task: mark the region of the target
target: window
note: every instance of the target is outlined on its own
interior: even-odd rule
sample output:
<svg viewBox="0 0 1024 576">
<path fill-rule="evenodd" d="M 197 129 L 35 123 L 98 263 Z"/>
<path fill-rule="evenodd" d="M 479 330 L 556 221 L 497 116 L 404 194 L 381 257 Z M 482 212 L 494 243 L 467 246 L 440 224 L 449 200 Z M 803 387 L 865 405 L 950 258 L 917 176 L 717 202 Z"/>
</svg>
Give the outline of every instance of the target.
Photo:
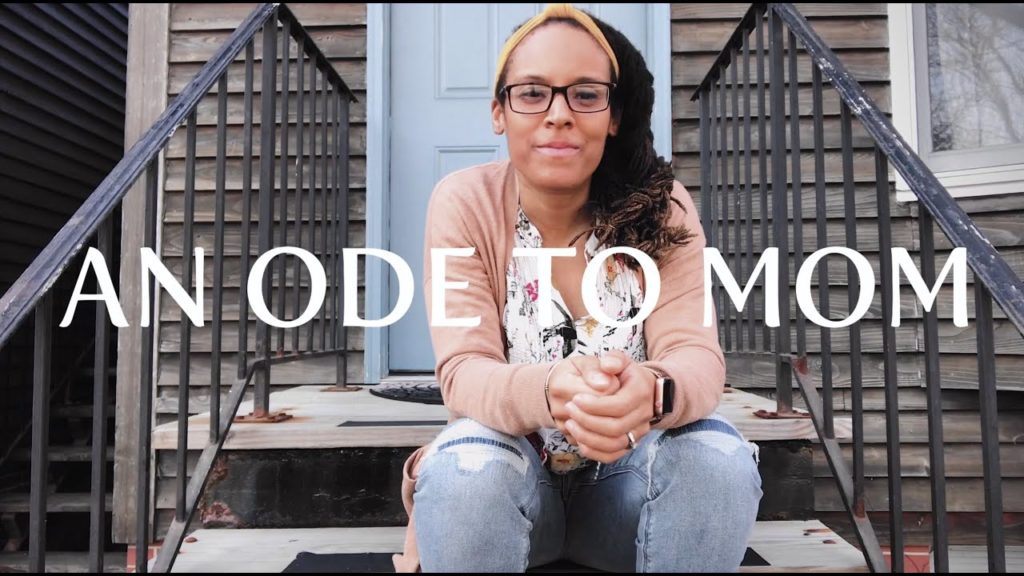
<svg viewBox="0 0 1024 576">
<path fill-rule="evenodd" d="M 893 123 L 953 196 L 973 196 L 1024 192 L 1024 116 L 1018 106 L 1024 99 L 1024 4 L 891 4 L 889 8 Z M 905 183 L 897 179 L 897 200 L 914 200 Z"/>
</svg>

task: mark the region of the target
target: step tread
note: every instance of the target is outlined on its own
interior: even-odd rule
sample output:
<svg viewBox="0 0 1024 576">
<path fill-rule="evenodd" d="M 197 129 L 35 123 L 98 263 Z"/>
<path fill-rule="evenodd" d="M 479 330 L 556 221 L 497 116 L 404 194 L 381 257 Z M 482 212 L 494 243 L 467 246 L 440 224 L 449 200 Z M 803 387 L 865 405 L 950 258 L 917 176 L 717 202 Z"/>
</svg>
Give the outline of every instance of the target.
<svg viewBox="0 0 1024 576">
<path fill-rule="evenodd" d="M 90 493 L 53 493 L 47 495 L 46 506 L 47 512 L 90 512 Z M 0 513 L 28 513 L 30 509 L 30 493 L 14 493 L 0 494 Z M 112 494 L 107 493 L 106 498 L 106 510 L 112 510 Z"/>
<path fill-rule="evenodd" d="M 301 551 L 325 554 L 356 553 L 397 553 L 401 551 L 405 534 L 405 527 L 376 528 L 237 529 L 207 529 L 194 531 L 183 545 L 174 565 L 173 572 L 281 572 Z M 849 571 L 868 571 L 862 554 L 819 521 L 771 521 L 757 523 L 748 546 L 771 565 L 740 567 L 743 572 L 810 570 Z"/>
<path fill-rule="evenodd" d="M 270 404 L 272 411 L 284 411 L 295 418 L 274 424 L 234 423 L 224 445 L 225 449 L 296 449 L 371 447 L 417 447 L 430 443 L 443 428 L 449 417 L 445 406 L 389 400 L 370 394 L 366 387 L 357 392 L 325 392 L 325 386 L 300 386 L 272 394 Z M 753 415 L 758 410 L 773 411 L 776 406 L 774 401 L 740 390 L 723 394 L 718 412 L 731 421 L 749 441 L 816 440 L 817 436 L 811 419 L 764 419 Z M 188 445 L 190 449 L 202 449 L 208 441 L 209 412 L 189 418 Z M 156 450 L 173 449 L 177 446 L 177 422 L 170 422 L 154 429 L 153 445 Z M 840 438 L 850 437 L 850 418 L 836 418 L 836 435 Z M 248 414 L 252 408 L 251 401 L 242 404 L 239 414 Z"/>
<path fill-rule="evenodd" d="M 46 557 L 46 571 L 60 573 L 89 573 L 89 554 L 85 552 L 47 552 Z M 0 572 L 8 571 L 27 572 L 29 568 L 29 552 L 0 552 Z M 104 573 L 126 573 L 127 555 L 123 552 L 106 552 L 104 556 Z"/>
</svg>

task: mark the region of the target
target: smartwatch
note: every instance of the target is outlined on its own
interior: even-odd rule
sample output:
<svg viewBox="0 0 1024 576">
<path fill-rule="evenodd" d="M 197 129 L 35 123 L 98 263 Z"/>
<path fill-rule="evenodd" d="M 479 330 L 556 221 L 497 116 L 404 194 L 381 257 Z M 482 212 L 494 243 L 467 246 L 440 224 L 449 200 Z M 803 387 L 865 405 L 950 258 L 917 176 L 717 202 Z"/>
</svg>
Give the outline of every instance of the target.
<svg viewBox="0 0 1024 576">
<path fill-rule="evenodd" d="M 654 395 L 654 418 L 649 422 L 652 427 L 663 419 L 665 415 L 671 413 L 673 409 L 674 399 L 674 380 L 670 377 L 662 374 L 658 371 L 652 369 L 656 376 Z"/>
</svg>

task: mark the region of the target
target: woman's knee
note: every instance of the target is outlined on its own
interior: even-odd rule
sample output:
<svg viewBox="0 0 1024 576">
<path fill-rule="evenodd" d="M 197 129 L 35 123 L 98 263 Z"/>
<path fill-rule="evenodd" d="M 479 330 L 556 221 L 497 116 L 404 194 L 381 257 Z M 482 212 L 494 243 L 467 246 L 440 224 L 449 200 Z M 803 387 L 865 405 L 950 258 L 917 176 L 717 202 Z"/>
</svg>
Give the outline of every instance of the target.
<svg viewBox="0 0 1024 576">
<path fill-rule="evenodd" d="M 734 427 L 723 419 L 711 417 L 677 429 L 665 431 L 657 441 L 657 456 L 653 459 L 651 472 L 655 479 L 655 484 L 663 484 L 665 480 L 677 482 L 682 486 L 711 486 L 726 499 L 739 498 L 735 503 L 758 501 L 761 496 L 761 480 L 757 465 L 758 451 L 756 444 L 746 441 Z"/>
<path fill-rule="evenodd" d="M 528 451 L 532 449 L 530 445 L 524 438 L 516 437 L 497 431 L 469 418 L 463 418 L 453 422 L 441 432 L 431 444 L 421 462 L 417 482 L 417 494 L 427 485 L 445 495 L 483 505 L 490 499 L 513 499 L 525 505 L 534 482 L 530 481 L 536 476 L 535 464 Z"/>
</svg>

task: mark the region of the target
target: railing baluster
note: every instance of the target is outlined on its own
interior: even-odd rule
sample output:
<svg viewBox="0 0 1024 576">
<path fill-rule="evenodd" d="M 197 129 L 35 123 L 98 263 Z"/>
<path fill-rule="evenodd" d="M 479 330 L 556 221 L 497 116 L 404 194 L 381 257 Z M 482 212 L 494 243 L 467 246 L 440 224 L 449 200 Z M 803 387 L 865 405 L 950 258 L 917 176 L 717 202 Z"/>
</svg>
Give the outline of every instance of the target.
<svg viewBox="0 0 1024 576">
<path fill-rule="evenodd" d="M 929 453 L 933 542 L 933 571 L 937 573 L 949 573 L 949 561 L 946 495 L 941 379 L 937 322 L 937 306 L 933 305 L 930 310 L 921 310 L 924 316 L 925 372 L 927 395 Z M 927 210 L 922 210 L 919 215 L 921 266 L 922 279 L 927 287 L 935 284 L 935 256 L 932 219 Z"/>
<path fill-rule="evenodd" d="M 327 127 L 328 119 L 327 115 L 328 87 L 328 80 L 326 71 L 322 71 L 323 81 L 321 85 L 321 145 L 320 156 L 322 164 L 321 187 L 322 203 L 324 212 L 320 220 L 322 226 L 321 233 L 321 248 L 320 255 L 322 264 L 326 270 L 328 266 L 328 225 L 330 214 L 328 202 L 328 169 L 329 165 L 328 156 Z M 320 349 L 324 351 L 328 350 L 326 335 L 326 309 L 322 306 L 320 310 L 319 332 L 320 336 Z"/>
<path fill-rule="evenodd" d="M 721 163 L 720 198 L 716 199 L 721 203 L 721 221 L 720 225 L 721 241 L 721 251 L 724 258 L 731 260 L 731 256 L 729 252 L 729 205 L 728 201 L 729 193 L 729 183 L 728 179 L 729 167 L 728 117 L 727 98 L 727 82 L 725 66 L 723 65 L 718 69 L 720 107 L 721 111 L 720 133 Z M 720 282 L 719 296 L 720 300 L 719 316 L 722 320 L 723 346 L 725 351 L 732 351 L 732 335 L 730 327 L 731 313 L 728 294 Z"/>
<path fill-rule="evenodd" d="M 182 313 L 179 321 L 180 343 L 178 355 L 179 385 L 178 413 L 177 417 L 176 516 L 177 520 L 184 521 L 186 510 L 187 465 L 187 434 L 188 430 L 191 336 L 192 321 Z M 193 229 L 195 200 L 196 116 L 194 112 L 188 116 L 186 136 L 186 167 L 185 184 L 182 262 L 182 286 L 191 294 L 193 289 L 193 267 L 194 263 L 193 246 Z"/>
<path fill-rule="evenodd" d="M 266 253 L 271 247 L 274 218 L 273 210 L 275 151 L 275 127 L 276 63 L 277 33 L 276 20 L 271 20 L 263 28 L 263 39 L 261 113 L 260 191 L 259 193 L 260 211 L 258 250 L 260 254 Z M 261 418 L 269 416 L 270 374 L 270 341 L 271 335 L 267 324 L 257 319 L 256 358 L 264 363 L 256 373 L 255 378 L 254 417 Z M 268 272 L 264 276 L 261 288 L 267 308 L 271 309 L 272 286 L 271 281 L 273 275 Z"/>
<path fill-rule="evenodd" d="M 226 156 L 227 136 L 226 124 L 227 110 L 227 75 L 223 75 L 218 83 L 218 107 L 215 212 L 215 244 L 214 253 L 211 358 L 210 420 L 209 433 L 210 442 L 217 442 L 220 426 L 222 329 L 223 315 L 223 273 L 225 222 Z M 239 323 L 245 323 L 247 315 L 245 309 L 239 307 Z"/>
<path fill-rule="evenodd" d="M 337 343 L 337 333 L 333 318 L 334 311 L 327 313 L 328 302 L 332 302 L 336 292 L 337 275 L 336 271 L 337 253 L 336 255 L 338 226 L 337 217 L 338 208 L 337 185 L 337 161 L 336 157 L 337 137 L 337 114 L 335 102 L 337 95 L 334 91 L 332 86 L 328 84 L 329 94 L 327 99 L 328 113 L 328 124 L 332 141 L 329 153 L 325 156 L 325 160 L 329 159 L 327 166 L 330 175 L 328 192 L 330 199 L 331 210 L 328 214 L 328 219 L 330 234 L 328 252 L 327 284 L 328 292 L 323 306 L 326 316 L 325 328 L 330 325 L 330 349 L 336 349 Z"/>
<path fill-rule="evenodd" d="M 760 245 L 762 253 L 769 245 L 768 190 L 767 171 L 767 150 L 766 119 L 767 114 L 765 65 L 766 55 L 764 48 L 764 10 L 758 9 L 755 17 L 758 109 L 759 177 L 760 205 Z M 771 329 L 766 323 L 762 323 L 762 340 L 759 351 L 766 352 L 771 351 Z M 767 292 L 767 276 L 763 276 L 765 280 L 761 280 L 762 290 L 762 314 L 768 309 Z"/>
<path fill-rule="evenodd" d="M 904 551 L 903 539 L 900 443 L 896 345 L 895 328 L 891 326 L 894 296 L 889 288 L 892 284 L 892 237 L 889 199 L 888 166 L 884 154 L 875 150 L 875 161 L 876 196 L 878 215 L 881 289 L 882 297 L 884 375 L 886 406 L 886 439 L 889 495 L 891 564 L 893 571 L 903 571 Z"/>
<path fill-rule="evenodd" d="M 316 235 L 317 219 L 316 186 L 316 175 L 317 159 L 316 155 L 317 111 L 317 71 L 316 58 L 311 55 L 310 60 L 310 94 L 311 98 L 310 115 L 310 167 L 309 190 L 310 216 L 310 251 L 314 256 L 317 252 Z M 312 320 L 308 322 L 307 343 L 307 348 L 310 353 L 315 350 L 314 341 L 314 328 L 315 324 Z"/>
<path fill-rule="evenodd" d="M 974 281 L 977 337 L 979 388 L 986 521 L 987 534 L 988 572 L 1006 572 L 1001 468 L 999 450 L 999 430 L 994 349 L 995 345 L 991 295 L 976 273 Z"/>
<path fill-rule="evenodd" d="M 138 432 L 136 460 L 137 471 L 136 482 L 136 548 L 137 558 L 146 558 L 149 542 L 150 485 L 149 480 L 151 444 L 152 401 L 154 392 L 153 383 L 155 302 L 155 282 L 148 282 L 147 295 L 148 311 L 141 312 L 149 315 L 150 321 L 142 327 L 142 345 L 139 395 Z M 156 244 L 157 195 L 158 191 L 158 164 L 155 160 L 150 162 L 146 170 L 144 240 L 144 246 L 155 250 Z M 136 561 L 136 572 L 145 573 L 149 570 L 146 561 Z"/>
<path fill-rule="evenodd" d="M 752 169 L 753 157 L 751 134 L 751 95 L 750 72 L 750 30 L 745 30 L 742 36 L 744 100 L 744 160 L 745 168 L 744 181 L 745 185 L 744 194 L 746 206 L 745 210 L 746 238 L 745 261 L 744 272 L 749 275 L 753 270 L 753 210 Z M 755 304 L 756 298 L 752 297 L 747 303 L 747 333 L 748 337 L 747 350 L 756 351 L 755 319 Z"/>
<path fill-rule="evenodd" d="M 790 342 L 790 283 L 789 266 L 787 186 L 786 161 L 784 52 L 782 21 L 774 12 L 769 12 L 770 34 L 769 54 L 770 66 L 772 154 L 772 186 L 774 243 L 779 252 L 778 296 L 780 303 L 780 325 L 776 330 L 775 351 L 777 387 L 777 410 L 780 414 L 792 412 L 792 373 L 789 363 L 782 360 L 792 353 Z"/>
<path fill-rule="evenodd" d="M 284 18 L 282 22 L 283 29 L 281 33 L 282 65 L 281 75 L 282 79 L 281 96 L 281 141 L 280 152 L 281 156 L 280 179 L 280 210 L 279 247 L 287 246 L 288 198 L 289 155 L 288 151 L 289 145 L 288 139 L 289 129 L 288 114 L 289 92 L 291 23 L 290 19 Z M 278 272 L 278 318 L 284 320 L 286 312 L 287 290 L 286 268 L 287 256 L 281 254 L 278 258 L 277 266 Z M 285 328 L 277 328 L 277 354 L 282 355 L 284 351 Z"/>
<path fill-rule="evenodd" d="M 859 322 L 854 322 L 849 326 L 850 350 L 852 418 L 854 495 L 854 514 L 863 518 L 866 514 L 864 496 L 865 481 L 864 476 L 863 392 L 862 387 L 861 347 L 861 331 Z M 841 135 L 843 176 L 844 216 L 847 247 L 857 251 L 856 208 L 852 144 L 851 113 L 844 101 L 841 105 Z M 852 261 L 847 260 L 847 286 L 849 311 L 853 311 L 859 299 L 859 285 L 857 273 Z"/>
<path fill-rule="evenodd" d="M 718 232 L 719 223 L 718 218 L 718 195 L 720 191 L 718 187 L 718 172 L 717 168 L 721 153 L 718 143 L 718 100 L 717 96 L 718 82 L 711 81 L 708 88 L 710 131 L 709 139 L 710 143 L 709 164 L 707 171 L 709 175 L 709 203 L 710 225 L 706 236 L 709 247 L 721 248 Z M 709 289 L 713 291 L 713 295 L 716 308 L 716 317 L 720 322 L 722 311 L 722 282 L 712 275 L 713 284 Z M 724 342 L 724 335 L 719 331 L 719 341 Z"/>
<path fill-rule="evenodd" d="M 741 238 L 741 204 L 740 163 L 739 127 L 740 123 L 738 101 L 739 95 L 738 72 L 738 50 L 732 50 L 730 62 L 732 91 L 732 128 L 733 174 L 732 201 L 734 218 L 730 225 L 734 233 L 734 246 L 732 262 L 732 269 L 735 277 L 743 282 Z M 734 322 L 736 350 L 743 350 L 742 323 L 742 313 L 736 309 Z M 729 314 L 733 314 L 731 305 Z"/>
<path fill-rule="evenodd" d="M 799 75 L 797 63 L 797 43 L 795 34 L 789 31 L 789 87 L 790 113 L 790 142 L 791 152 L 793 231 L 794 269 L 799 270 L 803 261 L 802 195 L 801 155 L 800 132 L 799 95 Z M 802 356 L 806 354 L 806 322 L 798 306 L 792 308 L 796 318 L 797 340 L 797 353 Z M 788 300 L 783 301 L 789 306 Z"/>
<path fill-rule="evenodd" d="M 249 270 L 252 209 L 251 203 L 252 189 L 253 110 L 254 40 L 250 40 L 245 47 L 245 81 L 243 103 L 244 112 L 243 129 L 242 196 L 241 238 L 240 289 L 239 303 L 238 370 L 237 376 L 240 380 L 246 377 L 248 366 L 248 310 L 247 281 Z"/>
<path fill-rule="evenodd" d="M 822 249 L 828 246 L 828 234 L 827 203 L 825 181 L 822 81 L 821 73 L 817 66 L 812 65 L 814 142 L 817 248 Z M 823 412 L 825 438 L 835 438 L 834 423 L 834 408 L 831 337 L 831 328 L 820 326 Z M 830 307 L 829 263 L 826 257 L 818 263 L 818 280 L 819 308 L 824 317 L 831 318 Z"/>
<path fill-rule="evenodd" d="M 31 480 L 29 534 L 29 568 L 31 572 L 44 572 L 46 565 L 46 545 L 48 473 L 49 457 L 49 401 L 50 397 L 52 328 L 52 308 L 53 296 L 52 291 L 47 291 L 42 300 L 36 305 L 33 350 L 32 430 L 30 476 Z"/>
<path fill-rule="evenodd" d="M 711 231 L 712 222 L 711 218 L 711 198 L 712 190 L 710 182 L 711 162 L 712 155 L 711 148 L 711 125 L 709 99 L 710 101 L 710 87 L 701 88 L 698 101 L 700 117 L 700 166 L 701 174 L 700 178 L 701 190 L 701 217 L 707 245 L 713 247 Z M 705 290 L 712 291 L 714 286 L 706 286 Z"/>
<path fill-rule="evenodd" d="M 97 304 L 95 321 L 92 440 L 91 459 L 91 484 L 89 564 L 91 572 L 104 572 L 104 552 L 106 529 L 106 508 L 107 464 L 106 460 L 107 448 L 107 418 L 109 351 L 111 327 L 105 306 Z M 111 262 L 113 238 L 112 231 L 113 217 L 108 217 L 97 231 L 98 249 L 106 262 Z"/>
<path fill-rule="evenodd" d="M 349 139 L 350 129 L 349 120 L 350 116 L 349 101 L 346 95 L 340 92 L 338 100 L 339 111 L 338 164 L 338 174 L 339 192 L 341 199 L 341 207 L 339 211 L 340 225 L 338 254 L 342 254 L 342 249 L 348 245 L 348 232 L 349 206 L 348 202 L 349 182 L 349 171 L 348 167 L 350 154 Z M 347 386 L 347 332 L 343 322 L 343 312 L 345 304 L 343 286 L 346 281 L 356 282 L 356 279 L 345 279 L 339 268 L 337 269 L 339 280 L 337 293 L 335 299 L 335 316 L 338 334 L 338 352 L 336 366 L 336 385 L 342 387 Z M 340 267 L 342 263 L 340 258 L 336 266 Z"/>
<path fill-rule="evenodd" d="M 304 40 L 298 39 L 297 44 L 297 67 L 298 79 L 296 110 L 296 165 L 295 174 L 296 184 L 295 188 L 296 200 L 295 241 L 297 247 L 303 248 L 303 175 L 305 159 L 303 134 L 304 130 L 305 70 L 305 47 Z M 297 319 L 301 309 L 301 288 L 302 280 L 300 259 L 295 257 L 293 271 L 294 293 L 293 291 L 294 313 Z M 300 327 L 295 328 L 292 333 L 292 348 L 295 353 L 300 352 Z"/>
</svg>

